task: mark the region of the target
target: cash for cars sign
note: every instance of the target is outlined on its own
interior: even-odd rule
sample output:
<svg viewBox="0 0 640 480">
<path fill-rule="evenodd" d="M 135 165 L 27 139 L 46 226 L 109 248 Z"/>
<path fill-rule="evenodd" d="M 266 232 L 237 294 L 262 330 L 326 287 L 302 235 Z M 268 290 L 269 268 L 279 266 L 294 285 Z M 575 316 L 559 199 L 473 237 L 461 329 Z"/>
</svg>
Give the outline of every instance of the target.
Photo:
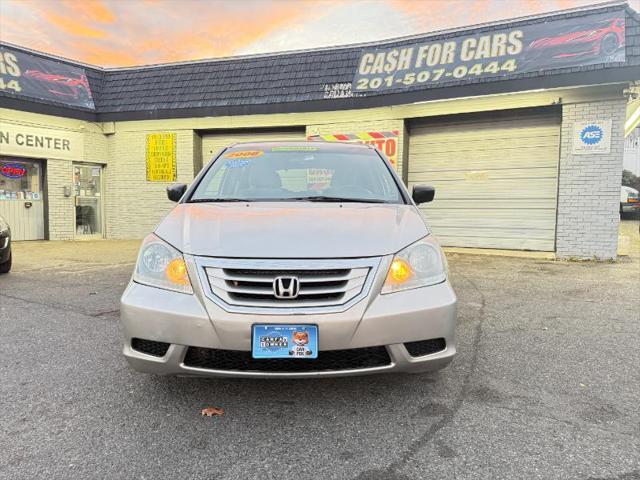
<svg viewBox="0 0 640 480">
<path fill-rule="evenodd" d="M 362 50 L 352 87 L 354 94 L 387 90 L 404 90 L 416 88 L 428 88 L 433 85 L 448 82 L 468 81 L 480 78 L 504 76 L 550 69 L 625 61 L 625 10 L 537 23 L 511 28 L 483 28 L 481 32 L 471 35 L 467 34 L 435 35 L 420 41 L 410 40 L 402 42 L 391 48 Z"/>
<path fill-rule="evenodd" d="M 175 181 L 177 177 L 176 154 L 176 133 L 153 133 L 146 136 L 146 171 L 147 181 L 154 182 L 171 182 Z"/>
</svg>

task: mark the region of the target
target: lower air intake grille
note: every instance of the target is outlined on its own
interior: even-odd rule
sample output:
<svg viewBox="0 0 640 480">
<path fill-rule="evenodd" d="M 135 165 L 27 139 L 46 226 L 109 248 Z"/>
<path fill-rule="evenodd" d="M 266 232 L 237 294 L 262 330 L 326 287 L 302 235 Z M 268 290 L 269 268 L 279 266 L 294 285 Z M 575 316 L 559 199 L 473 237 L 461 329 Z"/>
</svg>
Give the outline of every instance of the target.
<svg viewBox="0 0 640 480">
<path fill-rule="evenodd" d="M 131 345 L 134 350 L 150 355 L 159 357 L 163 357 L 167 352 L 170 345 L 169 343 L 159 342 L 145 339 L 133 338 L 131 342 Z"/>
<path fill-rule="evenodd" d="M 446 342 L 444 338 L 435 338 L 437 339 L 432 339 L 413 342 L 405 343 L 404 345 L 409 353 L 413 357 L 418 357 L 426 355 L 431 354 L 444 350 L 446 347 Z"/>
<path fill-rule="evenodd" d="M 184 366 L 209 369 L 235 371 L 281 372 L 281 373 L 294 372 L 329 371 L 356 369 L 362 369 L 389 365 L 391 361 L 385 347 L 373 347 L 319 352 L 317 359 L 252 359 L 251 352 L 243 351 L 210 349 L 194 347 L 189 347 L 184 360 Z"/>
</svg>

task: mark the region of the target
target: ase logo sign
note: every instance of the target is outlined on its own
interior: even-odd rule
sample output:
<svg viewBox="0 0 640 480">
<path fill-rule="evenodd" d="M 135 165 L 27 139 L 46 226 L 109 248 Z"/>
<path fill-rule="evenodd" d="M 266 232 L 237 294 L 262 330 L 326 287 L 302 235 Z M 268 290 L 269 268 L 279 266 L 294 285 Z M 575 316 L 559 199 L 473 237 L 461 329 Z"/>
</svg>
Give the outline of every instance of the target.
<svg viewBox="0 0 640 480">
<path fill-rule="evenodd" d="M 611 119 L 606 120 L 597 120 L 586 122 L 576 122 L 574 125 L 574 133 L 572 154 L 582 155 L 585 154 L 606 154 L 610 152 L 611 136 Z"/>
<path fill-rule="evenodd" d="M 604 133 L 602 129 L 597 125 L 589 125 L 583 129 L 580 134 L 580 137 L 583 143 L 587 145 L 593 145 L 597 144 L 602 141 Z"/>
</svg>

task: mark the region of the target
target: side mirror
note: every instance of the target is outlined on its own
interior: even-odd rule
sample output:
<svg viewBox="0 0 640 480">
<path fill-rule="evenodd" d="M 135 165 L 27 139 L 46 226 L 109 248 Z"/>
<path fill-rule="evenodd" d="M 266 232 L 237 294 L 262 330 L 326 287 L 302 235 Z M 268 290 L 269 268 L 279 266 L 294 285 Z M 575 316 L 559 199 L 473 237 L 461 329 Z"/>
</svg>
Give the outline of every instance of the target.
<svg viewBox="0 0 640 480">
<path fill-rule="evenodd" d="M 430 202 L 434 199 L 435 193 L 435 188 L 430 186 L 417 185 L 413 187 L 412 196 L 413 200 L 416 204 L 420 204 Z"/>
<path fill-rule="evenodd" d="M 167 187 L 167 195 L 168 199 L 174 202 L 178 202 L 184 194 L 187 188 L 187 184 L 175 184 Z"/>
</svg>

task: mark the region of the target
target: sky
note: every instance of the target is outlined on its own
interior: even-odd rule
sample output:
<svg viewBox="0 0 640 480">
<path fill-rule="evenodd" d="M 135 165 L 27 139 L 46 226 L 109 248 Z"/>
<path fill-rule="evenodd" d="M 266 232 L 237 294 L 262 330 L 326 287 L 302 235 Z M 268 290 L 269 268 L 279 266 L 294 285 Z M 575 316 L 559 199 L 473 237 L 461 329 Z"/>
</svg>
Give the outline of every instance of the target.
<svg viewBox="0 0 640 480">
<path fill-rule="evenodd" d="M 0 0 L 0 40 L 95 65 L 106 67 L 140 65 L 341 45 L 379 40 L 599 3 L 601 0 Z M 640 11 L 640 0 L 628 0 L 633 9 Z"/>
</svg>

